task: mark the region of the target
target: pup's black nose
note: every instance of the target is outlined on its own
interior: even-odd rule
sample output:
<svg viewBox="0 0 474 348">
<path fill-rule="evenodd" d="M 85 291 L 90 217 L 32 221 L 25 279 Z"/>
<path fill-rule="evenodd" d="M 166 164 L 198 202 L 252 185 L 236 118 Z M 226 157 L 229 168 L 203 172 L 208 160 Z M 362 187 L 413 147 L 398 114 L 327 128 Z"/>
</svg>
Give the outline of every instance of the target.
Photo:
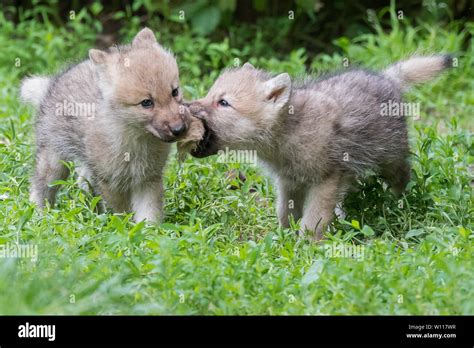
<svg viewBox="0 0 474 348">
<path fill-rule="evenodd" d="M 170 125 L 169 128 L 172 134 L 176 136 L 182 135 L 186 130 L 186 126 L 184 122 L 174 125 Z"/>
</svg>

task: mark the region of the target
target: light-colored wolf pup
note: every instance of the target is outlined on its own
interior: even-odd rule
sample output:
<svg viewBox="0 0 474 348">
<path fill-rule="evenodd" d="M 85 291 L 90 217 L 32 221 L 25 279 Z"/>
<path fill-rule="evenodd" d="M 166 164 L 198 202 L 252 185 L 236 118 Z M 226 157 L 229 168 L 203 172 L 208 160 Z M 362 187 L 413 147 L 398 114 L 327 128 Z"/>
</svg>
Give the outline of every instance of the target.
<svg viewBox="0 0 474 348">
<path fill-rule="evenodd" d="M 403 191 L 410 177 L 406 120 L 407 115 L 403 113 L 402 92 L 412 84 L 428 80 L 450 65 L 450 58 L 446 56 L 415 57 L 398 63 L 381 72 L 372 72 L 364 70 L 352 70 L 314 80 L 293 83 L 287 73 L 273 76 L 246 63 L 243 67 L 224 71 L 211 88 L 205 98 L 193 102 L 190 107 L 192 113 L 203 120 L 206 130 L 203 139 L 192 153 L 195 157 L 209 156 L 227 147 L 234 150 L 256 150 L 260 163 L 264 163 L 276 180 L 278 191 L 277 211 L 280 222 L 283 226 L 289 226 L 289 216 L 293 215 L 295 221 L 301 218 L 301 229 L 313 231 L 315 240 L 321 240 L 323 231 L 331 221 L 337 204 L 341 202 L 349 188 L 368 171 L 379 173 L 398 195 Z"/>
<path fill-rule="evenodd" d="M 46 199 L 53 205 L 58 186 L 49 186 L 53 181 L 67 178 L 68 170 L 60 161 L 79 161 L 81 175 L 89 180 L 93 187 L 116 212 L 135 212 L 135 221 L 146 220 L 160 221 L 162 215 L 163 171 L 172 142 L 179 139 L 187 130 L 189 111 L 181 104 L 182 94 L 179 88 L 179 77 L 177 64 L 173 55 L 159 45 L 152 30 L 145 28 L 136 35 L 131 45 L 117 46 L 105 51 L 90 49 L 88 59 L 51 78 L 41 77 L 26 78 L 22 83 L 21 90 L 22 99 L 38 106 L 36 126 L 36 162 L 30 197 L 39 207 L 43 207 Z"/>
</svg>

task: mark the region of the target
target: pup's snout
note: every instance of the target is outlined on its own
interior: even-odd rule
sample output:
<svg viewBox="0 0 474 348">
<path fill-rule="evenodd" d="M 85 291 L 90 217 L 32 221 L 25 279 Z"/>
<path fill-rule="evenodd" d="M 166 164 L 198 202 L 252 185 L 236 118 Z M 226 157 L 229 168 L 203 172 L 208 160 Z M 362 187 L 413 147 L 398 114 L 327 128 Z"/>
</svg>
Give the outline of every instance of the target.
<svg viewBox="0 0 474 348">
<path fill-rule="evenodd" d="M 179 136 L 183 134 L 186 130 L 187 128 L 185 122 L 181 122 L 181 123 L 174 124 L 170 124 L 168 128 L 169 128 L 170 132 L 175 136 Z"/>
</svg>

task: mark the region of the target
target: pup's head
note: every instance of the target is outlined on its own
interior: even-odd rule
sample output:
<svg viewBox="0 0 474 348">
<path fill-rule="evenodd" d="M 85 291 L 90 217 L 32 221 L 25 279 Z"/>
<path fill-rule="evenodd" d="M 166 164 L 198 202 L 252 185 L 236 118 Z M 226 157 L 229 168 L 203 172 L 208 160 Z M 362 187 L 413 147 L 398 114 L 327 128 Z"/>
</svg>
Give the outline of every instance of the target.
<svg viewBox="0 0 474 348">
<path fill-rule="evenodd" d="M 198 145 L 197 149 L 191 153 L 196 157 L 203 157 L 215 154 L 219 150 L 227 147 L 235 149 L 247 149 L 256 148 L 259 143 L 272 134 L 272 128 L 279 122 L 280 116 L 288 102 L 291 94 L 291 80 L 288 74 L 284 73 L 274 77 L 246 63 L 243 67 L 224 71 L 211 88 L 205 98 L 192 102 L 190 108 L 192 113 L 203 120 L 206 131 L 202 141 Z"/>
<path fill-rule="evenodd" d="M 99 75 L 101 92 L 110 110 L 110 117 L 119 119 L 127 126 L 149 132 L 166 142 L 174 141 L 186 132 L 189 117 L 187 108 L 181 104 L 182 93 L 179 87 L 179 74 L 176 61 L 172 54 L 159 45 L 151 29 L 145 28 L 136 35 L 131 45 L 114 47 L 106 51 L 91 49 L 89 53 L 90 60 L 97 66 Z"/>
</svg>

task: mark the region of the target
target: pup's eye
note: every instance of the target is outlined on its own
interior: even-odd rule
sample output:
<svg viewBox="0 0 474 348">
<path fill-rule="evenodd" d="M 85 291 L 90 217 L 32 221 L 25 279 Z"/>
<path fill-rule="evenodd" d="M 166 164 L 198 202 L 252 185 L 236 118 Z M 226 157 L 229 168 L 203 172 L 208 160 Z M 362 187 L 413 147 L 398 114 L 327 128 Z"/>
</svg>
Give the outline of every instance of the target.
<svg viewBox="0 0 474 348">
<path fill-rule="evenodd" d="M 179 88 L 176 88 L 172 90 L 172 95 L 173 97 L 177 97 L 179 94 Z"/>
<path fill-rule="evenodd" d="M 151 99 L 145 99 L 141 101 L 140 104 L 143 108 L 149 108 L 153 107 L 154 103 Z"/>
<path fill-rule="evenodd" d="M 222 99 L 218 101 L 218 104 L 221 106 L 225 107 L 229 107 L 231 105 L 224 99 Z"/>
</svg>

